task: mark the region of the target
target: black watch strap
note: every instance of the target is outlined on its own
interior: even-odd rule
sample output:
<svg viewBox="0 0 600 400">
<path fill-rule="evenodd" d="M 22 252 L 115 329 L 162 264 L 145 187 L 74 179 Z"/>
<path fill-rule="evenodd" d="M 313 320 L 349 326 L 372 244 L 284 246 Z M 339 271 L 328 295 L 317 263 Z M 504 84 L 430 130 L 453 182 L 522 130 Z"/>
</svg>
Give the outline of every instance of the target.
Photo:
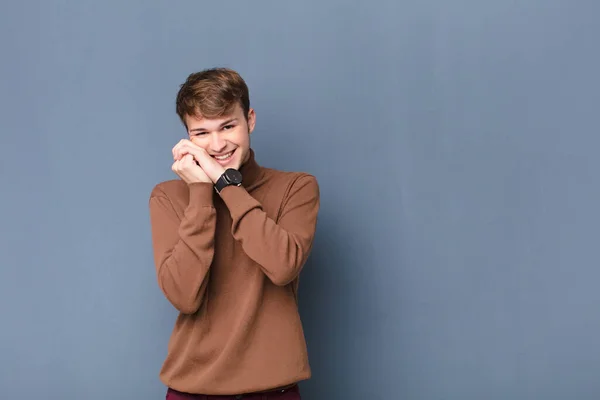
<svg viewBox="0 0 600 400">
<path fill-rule="evenodd" d="M 220 193 L 223 189 L 229 185 L 227 182 L 227 181 L 224 176 L 225 175 L 221 175 L 221 176 L 216 182 L 214 186 L 215 189 L 217 193 Z"/>
<path fill-rule="evenodd" d="M 236 186 L 240 186 L 242 182 L 242 177 L 240 172 L 234 169 L 227 169 L 219 178 L 215 183 L 214 187 L 216 192 L 220 193 L 225 187 L 233 185 Z"/>
</svg>

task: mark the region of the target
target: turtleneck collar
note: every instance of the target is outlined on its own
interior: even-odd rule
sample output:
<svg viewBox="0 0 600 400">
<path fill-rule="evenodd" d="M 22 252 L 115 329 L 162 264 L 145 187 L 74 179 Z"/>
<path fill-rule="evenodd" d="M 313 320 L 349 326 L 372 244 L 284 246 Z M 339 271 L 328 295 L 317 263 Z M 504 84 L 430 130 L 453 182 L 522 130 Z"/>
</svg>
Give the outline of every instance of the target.
<svg viewBox="0 0 600 400">
<path fill-rule="evenodd" d="M 239 170 L 242 175 L 242 184 L 245 188 L 251 185 L 260 177 L 261 169 L 255 159 L 255 155 L 254 151 L 251 147 L 249 150 L 249 157 L 247 161 L 241 166 Z"/>
</svg>

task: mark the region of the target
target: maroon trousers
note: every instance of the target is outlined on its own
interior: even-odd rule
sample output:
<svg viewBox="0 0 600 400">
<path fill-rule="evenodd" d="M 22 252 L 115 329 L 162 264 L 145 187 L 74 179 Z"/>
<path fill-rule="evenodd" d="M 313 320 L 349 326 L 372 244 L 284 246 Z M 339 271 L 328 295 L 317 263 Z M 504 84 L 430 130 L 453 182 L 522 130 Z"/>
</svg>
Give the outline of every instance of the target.
<svg viewBox="0 0 600 400">
<path fill-rule="evenodd" d="M 298 384 L 293 386 L 285 389 L 266 392 L 238 395 L 207 395 L 183 393 L 170 388 L 167 391 L 166 400 L 236 400 L 240 399 L 247 400 L 301 400 Z"/>
</svg>

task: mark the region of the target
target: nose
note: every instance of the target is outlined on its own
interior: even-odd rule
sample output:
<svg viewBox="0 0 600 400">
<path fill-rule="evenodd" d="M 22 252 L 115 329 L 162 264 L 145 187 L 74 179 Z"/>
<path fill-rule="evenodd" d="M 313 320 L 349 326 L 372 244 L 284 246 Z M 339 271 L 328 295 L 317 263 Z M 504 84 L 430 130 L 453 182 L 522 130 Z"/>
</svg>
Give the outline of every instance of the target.
<svg viewBox="0 0 600 400">
<path fill-rule="evenodd" d="M 219 135 L 220 134 L 215 132 L 211 134 L 210 143 L 211 151 L 215 153 L 219 153 L 223 151 L 225 148 L 227 144 L 225 140 Z"/>
</svg>

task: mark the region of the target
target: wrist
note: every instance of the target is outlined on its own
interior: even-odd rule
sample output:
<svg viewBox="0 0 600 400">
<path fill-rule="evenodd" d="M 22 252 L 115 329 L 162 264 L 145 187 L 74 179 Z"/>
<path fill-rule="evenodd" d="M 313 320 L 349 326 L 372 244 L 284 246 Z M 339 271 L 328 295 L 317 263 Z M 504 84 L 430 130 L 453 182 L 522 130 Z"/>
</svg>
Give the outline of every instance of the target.
<svg viewBox="0 0 600 400">
<path fill-rule="evenodd" d="M 237 170 L 232 168 L 229 168 L 223 172 L 215 181 L 214 186 L 215 191 L 219 194 L 226 188 L 230 186 L 241 186 L 242 182 L 242 177 L 241 173 Z"/>
<path fill-rule="evenodd" d="M 216 184 L 223 175 L 224 174 L 225 174 L 226 169 L 222 168 L 218 170 L 215 172 L 213 176 L 212 174 L 209 178 L 212 184 Z"/>
</svg>

